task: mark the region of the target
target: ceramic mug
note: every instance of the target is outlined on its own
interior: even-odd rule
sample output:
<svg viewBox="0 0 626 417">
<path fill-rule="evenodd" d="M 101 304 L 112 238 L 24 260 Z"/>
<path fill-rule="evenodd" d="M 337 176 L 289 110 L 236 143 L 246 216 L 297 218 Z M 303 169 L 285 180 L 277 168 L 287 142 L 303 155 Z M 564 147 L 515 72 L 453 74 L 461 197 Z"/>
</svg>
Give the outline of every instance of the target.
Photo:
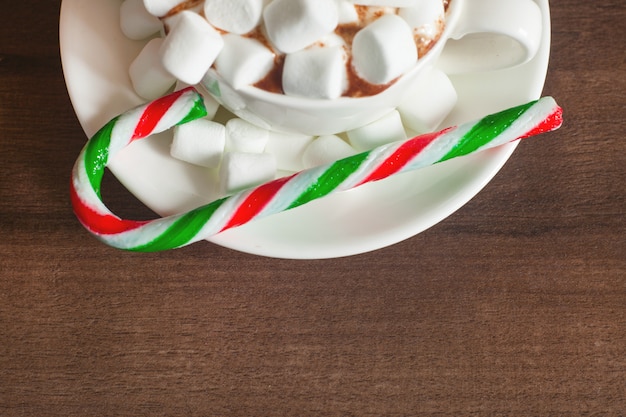
<svg viewBox="0 0 626 417">
<path fill-rule="evenodd" d="M 527 62 L 534 57 L 539 47 L 542 34 L 542 16 L 538 5 L 532 0 L 451 0 L 446 16 L 445 28 L 441 37 L 430 51 L 418 60 L 415 66 L 397 79 L 395 83 L 381 93 L 371 96 L 354 98 L 344 97 L 330 100 L 288 96 L 271 92 L 252 86 L 234 89 L 213 69 L 209 70 L 200 84 L 222 105 L 236 115 L 259 126 L 272 130 L 315 135 L 333 134 L 350 130 L 373 122 L 399 106 L 403 101 L 405 94 L 420 77 L 435 65 L 446 45 L 450 43 L 440 67 L 449 73 L 470 72 L 500 69 L 516 66 Z"/>
</svg>

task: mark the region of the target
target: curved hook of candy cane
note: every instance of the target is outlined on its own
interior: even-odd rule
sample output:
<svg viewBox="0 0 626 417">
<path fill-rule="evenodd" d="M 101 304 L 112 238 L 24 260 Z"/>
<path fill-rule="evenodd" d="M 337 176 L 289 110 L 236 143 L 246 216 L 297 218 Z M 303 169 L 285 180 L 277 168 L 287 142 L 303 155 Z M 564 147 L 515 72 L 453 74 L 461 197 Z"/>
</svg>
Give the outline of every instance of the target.
<svg viewBox="0 0 626 417">
<path fill-rule="evenodd" d="M 346 190 L 401 173 L 557 129 L 562 125 L 562 110 L 550 96 L 485 117 L 479 120 L 433 133 L 419 136 L 403 142 L 390 144 L 322 166 L 302 171 L 288 177 L 278 179 L 215 201 L 185 213 L 148 221 L 124 220 L 112 213 L 103 203 L 100 194 L 100 186 L 105 167 L 114 154 L 132 142 L 206 115 L 201 96 L 194 90 L 189 88 L 129 111 L 112 120 L 90 139 L 78 158 L 73 170 L 71 186 L 72 203 L 77 217 L 88 231 L 107 244 L 122 249 L 137 251 L 160 251 L 181 247 L 259 218 L 294 208 L 335 192 Z"/>
<path fill-rule="evenodd" d="M 71 200 L 75 214 L 79 220 L 88 231 L 109 245 L 129 249 L 128 245 L 132 240 L 123 237 L 136 235 L 135 240 L 140 242 L 141 231 L 147 228 L 163 227 L 175 223 L 178 216 L 150 221 L 138 221 L 121 219 L 110 211 L 102 201 L 100 190 L 102 180 L 106 166 L 115 154 L 133 142 L 167 130 L 175 126 L 204 117 L 207 113 L 202 96 L 193 88 L 189 87 L 130 110 L 112 119 L 97 132 L 86 144 L 79 155 L 73 168 L 70 189 Z"/>
</svg>

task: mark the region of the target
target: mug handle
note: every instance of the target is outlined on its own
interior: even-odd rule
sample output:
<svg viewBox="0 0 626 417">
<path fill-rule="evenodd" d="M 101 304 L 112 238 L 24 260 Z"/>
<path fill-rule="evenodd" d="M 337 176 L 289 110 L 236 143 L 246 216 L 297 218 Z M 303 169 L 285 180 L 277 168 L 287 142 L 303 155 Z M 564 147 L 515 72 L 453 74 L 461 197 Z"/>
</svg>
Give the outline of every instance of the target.
<svg viewBox="0 0 626 417">
<path fill-rule="evenodd" d="M 539 48 L 542 36 L 542 14 L 538 5 L 532 0 L 466 0 L 460 13 L 459 20 L 455 25 L 437 65 L 441 69 L 448 74 L 453 74 L 490 71 L 514 67 L 530 61 L 536 54 Z"/>
</svg>

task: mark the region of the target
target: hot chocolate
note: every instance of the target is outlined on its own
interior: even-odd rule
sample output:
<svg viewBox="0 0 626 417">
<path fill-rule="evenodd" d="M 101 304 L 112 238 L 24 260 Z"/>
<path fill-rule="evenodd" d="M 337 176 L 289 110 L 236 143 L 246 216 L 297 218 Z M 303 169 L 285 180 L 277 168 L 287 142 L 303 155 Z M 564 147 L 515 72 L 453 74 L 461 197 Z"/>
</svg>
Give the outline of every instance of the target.
<svg viewBox="0 0 626 417">
<path fill-rule="evenodd" d="M 178 79 L 182 84 L 197 85 L 231 113 L 255 125 L 272 130 L 317 135 L 345 132 L 372 123 L 400 107 L 423 108 L 405 103 L 422 100 L 430 104 L 440 96 L 425 97 L 416 87 L 436 66 L 448 72 L 481 71 L 506 68 L 525 63 L 535 55 L 541 35 L 541 12 L 533 0 L 464 0 L 136 0 L 123 0 L 121 21 L 124 32 L 135 40 L 142 33 L 149 41 L 132 65 L 130 78 L 138 94 L 147 99 L 153 99 L 167 93 Z M 500 47 L 488 46 L 493 37 L 508 40 Z M 463 47 L 452 54 L 448 52 L 458 39 Z M 486 41 L 476 47 L 475 39 Z"/>
<path fill-rule="evenodd" d="M 166 37 L 165 48 L 171 50 L 164 62 L 166 69 L 178 77 L 178 68 L 198 58 L 188 54 L 189 46 L 182 47 L 179 42 L 166 42 L 169 35 L 183 30 L 184 25 L 195 25 L 203 36 L 208 36 L 199 23 L 192 23 L 184 16 L 191 12 L 203 18 L 208 26 L 225 40 L 222 46 L 213 41 L 215 60 L 209 65 L 236 88 L 241 87 L 242 82 L 270 92 L 310 98 L 332 99 L 343 96 L 358 97 L 375 95 L 385 90 L 427 53 L 441 36 L 445 25 L 445 12 L 450 0 L 271 0 L 243 0 L 231 1 L 209 0 L 167 1 L 143 0 L 147 10 L 157 15 L 163 24 Z M 182 81 L 193 84 L 200 80 L 184 77 Z M 187 51 L 173 51 L 176 47 Z"/>
</svg>

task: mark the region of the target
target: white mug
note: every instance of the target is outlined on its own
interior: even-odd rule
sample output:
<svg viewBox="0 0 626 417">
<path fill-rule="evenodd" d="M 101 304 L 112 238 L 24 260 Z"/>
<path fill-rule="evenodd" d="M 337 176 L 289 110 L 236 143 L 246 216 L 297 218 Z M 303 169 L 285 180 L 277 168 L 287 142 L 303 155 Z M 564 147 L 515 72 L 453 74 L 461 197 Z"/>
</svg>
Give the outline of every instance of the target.
<svg viewBox="0 0 626 417">
<path fill-rule="evenodd" d="M 532 0 L 451 0 L 447 12 L 444 32 L 433 48 L 391 86 L 377 95 L 356 98 L 346 97 L 331 100 L 296 97 L 270 92 L 251 86 L 236 89 L 231 86 L 213 69 L 209 70 L 200 84 L 222 105 L 236 115 L 252 123 L 271 130 L 301 133 L 309 135 L 325 135 L 348 131 L 375 121 L 399 106 L 404 97 L 421 75 L 436 65 L 448 73 L 471 72 L 507 68 L 525 63 L 532 59 L 538 50 L 542 34 L 542 16 L 538 5 Z"/>
</svg>

